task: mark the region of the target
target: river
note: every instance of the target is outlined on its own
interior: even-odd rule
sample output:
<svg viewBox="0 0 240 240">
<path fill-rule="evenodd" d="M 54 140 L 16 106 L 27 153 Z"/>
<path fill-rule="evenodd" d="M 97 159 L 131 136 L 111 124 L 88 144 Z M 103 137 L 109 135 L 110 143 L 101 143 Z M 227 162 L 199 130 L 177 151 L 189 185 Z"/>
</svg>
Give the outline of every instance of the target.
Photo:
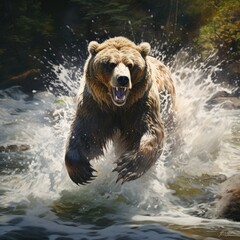
<svg viewBox="0 0 240 240">
<path fill-rule="evenodd" d="M 24 151 L 0 152 L 0 240 L 31 239 L 68 240 L 72 239 L 77 240 L 82 239 L 87 240 L 114 239 L 119 240 L 146 239 L 222 239 L 233 240 L 240 239 L 240 223 L 227 220 L 214 218 L 214 208 L 211 203 L 215 199 L 218 183 L 240 171 L 240 111 L 223 109 L 219 106 L 209 106 L 205 103 L 215 93 L 224 88 L 213 82 L 219 69 L 217 64 L 210 65 L 210 60 L 202 62 L 197 58 L 190 57 L 188 50 L 181 50 L 172 60 L 166 63 L 171 69 L 176 86 L 177 94 L 178 117 L 180 125 L 179 130 L 182 141 L 181 149 L 176 153 L 171 152 L 166 144 L 163 154 L 156 165 L 141 178 L 124 184 L 116 183 L 117 173 L 113 173 L 115 156 L 111 142 L 102 158 L 93 161 L 94 169 L 98 171 L 97 178 L 86 186 L 77 186 L 69 179 L 64 163 L 64 152 L 66 140 L 76 104 L 75 98 L 82 75 L 82 67 L 69 63 L 67 57 L 63 64 L 55 64 L 49 60 L 48 67 L 51 71 L 51 85 L 47 91 L 26 93 L 20 87 L 16 86 L 0 91 L 0 146 L 17 145 L 25 144 L 30 147 Z M 155 47 L 151 53 L 163 61 L 166 57 Z M 84 64 L 83 58 L 80 62 Z"/>
</svg>

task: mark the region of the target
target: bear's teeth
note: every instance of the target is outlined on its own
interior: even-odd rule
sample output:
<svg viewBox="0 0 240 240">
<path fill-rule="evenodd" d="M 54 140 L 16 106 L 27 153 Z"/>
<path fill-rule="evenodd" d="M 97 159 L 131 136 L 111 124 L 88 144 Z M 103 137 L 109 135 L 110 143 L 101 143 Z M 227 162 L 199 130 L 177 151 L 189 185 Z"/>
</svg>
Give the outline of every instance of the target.
<svg viewBox="0 0 240 240">
<path fill-rule="evenodd" d="M 127 88 L 125 87 L 114 87 L 113 90 L 113 97 L 116 102 L 124 102 L 126 99 L 126 94 Z"/>
<path fill-rule="evenodd" d="M 125 87 L 117 87 L 115 88 L 117 92 L 118 90 L 119 92 L 119 88 L 124 90 L 126 93 L 127 88 Z"/>
</svg>

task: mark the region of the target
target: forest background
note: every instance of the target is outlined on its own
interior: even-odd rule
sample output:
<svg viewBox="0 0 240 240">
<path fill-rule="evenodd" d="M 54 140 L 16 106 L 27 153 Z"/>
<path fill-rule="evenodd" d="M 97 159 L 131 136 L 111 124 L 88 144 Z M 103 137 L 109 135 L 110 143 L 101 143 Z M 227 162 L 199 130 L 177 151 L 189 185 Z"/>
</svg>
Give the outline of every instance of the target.
<svg viewBox="0 0 240 240">
<path fill-rule="evenodd" d="M 53 53 L 45 50 L 54 48 L 55 61 L 63 54 L 74 55 L 77 50 L 80 57 L 79 64 L 83 65 L 82 59 L 87 57 L 87 44 L 92 40 L 102 41 L 110 37 L 123 35 L 137 42 L 146 41 L 160 45 L 161 51 L 165 53 L 167 58 L 171 58 L 182 48 L 190 47 L 193 55 L 199 55 L 203 61 L 213 52 L 217 53 L 218 61 L 222 61 L 223 72 L 220 81 L 227 81 L 231 84 L 239 87 L 240 61 L 240 0 L 234 0 L 131 0 L 127 1 L 119 0 L 99 0 L 95 1 L 87 0 L 1 0 L 0 5 L 1 14 L 0 37 L 0 88 L 6 87 L 17 84 L 35 88 L 43 88 L 41 75 L 45 70 L 41 60 L 42 56 L 49 60 L 53 57 Z"/>
</svg>

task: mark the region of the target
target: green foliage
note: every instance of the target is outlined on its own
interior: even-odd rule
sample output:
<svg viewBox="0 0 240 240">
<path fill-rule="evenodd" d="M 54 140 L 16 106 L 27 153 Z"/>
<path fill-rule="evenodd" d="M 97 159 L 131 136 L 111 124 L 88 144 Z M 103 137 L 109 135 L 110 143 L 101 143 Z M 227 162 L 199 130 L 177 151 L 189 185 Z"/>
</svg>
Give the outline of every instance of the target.
<svg viewBox="0 0 240 240">
<path fill-rule="evenodd" d="M 209 1 L 201 0 L 183 0 L 184 14 L 189 15 L 194 17 L 196 21 L 195 22 L 201 23 L 207 19 L 207 18 L 211 17 L 216 10 L 216 8 L 218 0 L 207 0 Z"/>
<path fill-rule="evenodd" d="M 214 50 L 218 50 L 220 57 L 230 59 L 239 59 L 240 55 L 240 18 L 240 0 L 220 0 L 218 1 L 209 1 L 212 5 L 212 9 L 211 14 L 207 17 L 203 19 L 203 24 L 199 30 L 199 35 L 195 39 L 196 43 L 201 50 L 203 55 L 207 55 L 209 51 Z"/>
<path fill-rule="evenodd" d="M 7 37 L 8 41 L 18 44 L 24 44 L 22 45 L 30 44 L 34 45 L 38 35 L 38 37 L 42 35 L 49 36 L 54 30 L 53 26 L 53 22 L 51 16 L 44 16 L 41 11 L 41 1 L 36 0 L 26 1 L 28 0 L 23 0 L 18 3 L 16 15 L 13 23 L 8 26 L 9 33 Z"/>
<path fill-rule="evenodd" d="M 12 2 L 12 8 L 9 9 L 8 16 L 4 21 L 0 28 L 0 31 L 3 33 L 1 37 L 1 45 L 0 56 L 2 60 L 2 63 L 0 67 L 1 73 L 1 77 L 0 81 L 7 79 L 31 68 L 36 68 L 32 60 L 28 55 L 39 56 L 40 51 L 43 47 L 42 43 L 45 41 L 50 40 L 50 37 L 54 35 L 54 31 L 53 20 L 52 16 L 46 15 L 42 12 L 42 1 L 36 0 L 22 0 Z"/>
<path fill-rule="evenodd" d="M 32 4 L 27 4 L 27 1 L 19 1 L 18 11 L 15 16 L 14 22 L 12 24 L 8 25 L 8 31 L 7 40 L 16 44 L 30 44 L 33 40 L 33 34 L 39 34 L 41 30 L 40 8 L 40 2 L 36 1 L 32 1 L 31 0 Z"/>
<path fill-rule="evenodd" d="M 48 38 L 54 36 L 54 23 L 53 19 L 49 14 L 48 17 L 47 15 L 43 21 L 42 26 L 42 35 L 43 35 Z"/>
<path fill-rule="evenodd" d="M 240 23 L 240 0 L 234 0 L 154 0 L 150 1 L 146 0 L 131 0 L 127 1 L 119 0 L 100 0 L 96 1 L 82 0 L 67 0 L 61 1 L 53 0 L 49 1 L 35 0 L 20 0 L 22 1 L 4 0 L 0 6 L 6 6 L 1 10 L 3 11 L 0 28 L 1 37 L 0 42 L 1 46 L 0 51 L 1 62 L 0 67 L 1 78 L 0 81 L 25 71 L 32 68 L 39 68 L 33 62 L 29 55 L 40 57 L 43 49 L 47 46 L 49 41 L 54 46 L 61 48 L 66 42 L 74 40 L 70 32 L 64 31 L 67 25 L 73 30 L 75 38 L 80 41 L 101 40 L 111 36 L 124 35 L 137 41 L 143 40 L 150 41 L 159 40 L 163 42 L 169 42 L 166 46 L 167 52 L 172 53 L 178 49 L 182 45 L 190 40 L 194 40 L 194 43 L 198 50 L 205 56 L 212 50 L 218 50 L 219 54 L 222 58 L 235 59 L 239 59 L 240 55 L 240 33 L 239 29 Z"/>
<path fill-rule="evenodd" d="M 112 15 L 110 16 L 114 18 L 116 17 L 118 18 L 124 15 L 125 15 L 126 11 L 128 10 L 130 1 L 128 3 L 124 3 L 120 1 L 116 0 L 111 1 L 105 0 L 94 1 L 94 5 L 91 1 L 87 0 L 72 0 L 72 2 L 75 2 L 81 6 L 83 6 L 86 11 L 85 19 L 92 20 L 92 18 L 97 17 L 101 15 L 103 16 Z"/>
<path fill-rule="evenodd" d="M 70 0 L 79 5 L 84 11 L 81 17 L 84 21 L 85 25 L 87 23 L 93 29 L 99 31 L 114 30 L 114 32 L 119 32 L 123 29 L 124 25 L 129 24 L 131 21 L 131 26 L 136 27 L 136 31 L 139 31 L 141 29 L 137 27 L 147 23 L 151 18 L 149 14 L 146 14 L 146 11 L 139 10 L 138 12 L 139 7 L 134 0 L 129 1 L 115 0 L 110 1 L 108 0 L 99 0 L 94 2 L 94 3 L 88 0 Z"/>
</svg>

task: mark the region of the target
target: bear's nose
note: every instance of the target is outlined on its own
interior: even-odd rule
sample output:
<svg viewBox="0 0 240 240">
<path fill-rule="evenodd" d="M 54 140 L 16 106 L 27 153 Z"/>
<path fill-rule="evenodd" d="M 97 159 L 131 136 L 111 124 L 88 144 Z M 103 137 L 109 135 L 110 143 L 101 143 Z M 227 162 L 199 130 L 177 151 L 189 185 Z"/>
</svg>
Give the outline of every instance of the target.
<svg viewBox="0 0 240 240">
<path fill-rule="evenodd" d="M 118 84 L 121 86 L 125 86 L 127 83 L 128 85 L 129 79 L 127 76 L 119 76 L 117 79 Z"/>
</svg>

